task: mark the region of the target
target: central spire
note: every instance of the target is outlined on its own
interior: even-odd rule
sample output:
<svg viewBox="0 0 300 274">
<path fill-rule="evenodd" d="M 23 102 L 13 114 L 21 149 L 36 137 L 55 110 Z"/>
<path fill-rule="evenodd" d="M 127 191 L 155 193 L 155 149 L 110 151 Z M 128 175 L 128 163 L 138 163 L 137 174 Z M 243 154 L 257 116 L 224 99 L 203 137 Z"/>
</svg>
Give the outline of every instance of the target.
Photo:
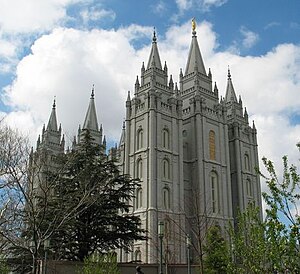
<svg viewBox="0 0 300 274">
<path fill-rule="evenodd" d="M 49 120 L 47 127 L 47 130 L 56 131 L 58 130 L 56 114 L 56 99 L 54 98 L 51 114 Z"/>
<path fill-rule="evenodd" d="M 227 86 L 225 98 L 226 102 L 232 102 L 230 101 L 237 102 L 237 99 L 235 91 L 233 85 L 231 77 L 230 69 L 228 66 L 228 75 Z"/>
<path fill-rule="evenodd" d="M 89 105 L 84 122 L 83 127 L 83 129 L 87 129 L 97 131 L 99 130 L 98 124 L 96 111 L 94 99 L 94 85 L 93 85 L 91 93 L 90 101 Z"/>
<path fill-rule="evenodd" d="M 162 70 L 162 67 L 158 50 L 157 44 L 157 40 L 155 28 L 154 27 L 152 42 L 152 46 L 148 62 L 147 69 L 152 68 L 158 68 Z"/>
<path fill-rule="evenodd" d="M 206 75 L 206 71 L 198 43 L 196 33 L 196 22 L 194 18 L 192 20 L 192 40 L 189 53 L 188 59 L 185 72 L 185 75 L 189 74 L 193 72 L 197 71 L 201 73 Z"/>
</svg>

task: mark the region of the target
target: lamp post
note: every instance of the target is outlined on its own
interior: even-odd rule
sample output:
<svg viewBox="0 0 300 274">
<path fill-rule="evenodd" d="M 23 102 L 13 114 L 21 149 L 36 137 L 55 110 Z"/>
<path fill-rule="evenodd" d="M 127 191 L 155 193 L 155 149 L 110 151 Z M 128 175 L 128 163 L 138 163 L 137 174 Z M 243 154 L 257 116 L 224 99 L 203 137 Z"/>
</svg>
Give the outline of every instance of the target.
<svg viewBox="0 0 300 274">
<path fill-rule="evenodd" d="M 188 272 L 186 273 L 191 274 L 191 267 L 190 252 L 191 242 L 191 238 L 188 234 L 186 237 L 187 253 L 187 262 Z"/>
<path fill-rule="evenodd" d="M 50 245 L 50 241 L 51 240 L 47 239 L 45 240 L 44 241 L 44 253 L 45 251 L 44 259 L 44 263 L 43 274 L 46 274 L 47 272 L 47 255 Z"/>
<path fill-rule="evenodd" d="M 160 241 L 160 263 L 159 268 L 160 266 L 159 274 L 163 274 L 163 245 L 164 229 L 164 224 L 161 220 L 161 222 L 159 222 L 158 229 L 158 233 Z"/>
</svg>

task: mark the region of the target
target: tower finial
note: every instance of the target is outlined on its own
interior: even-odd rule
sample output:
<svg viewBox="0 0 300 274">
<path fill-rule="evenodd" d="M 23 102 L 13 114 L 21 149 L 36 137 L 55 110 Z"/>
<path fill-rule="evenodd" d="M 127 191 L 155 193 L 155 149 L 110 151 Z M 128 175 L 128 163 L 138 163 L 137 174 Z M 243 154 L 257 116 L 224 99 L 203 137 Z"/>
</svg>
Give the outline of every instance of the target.
<svg viewBox="0 0 300 274">
<path fill-rule="evenodd" d="M 193 17 L 192 20 L 192 33 L 194 37 L 196 34 L 196 24 L 195 17 Z"/>
<path fill-rule="evenodd" d="M 154 26 L 153 31 L 153 37 L 152 41 L 155 42 L 157 41 L 156 34 L 156 30 Z"/>
<path fill-rule="evenodd" d="M 231 79 L 231 76 L 229 64 L 228 66 L 228 79 Z"/>
<path fill-rule="evenodd" d="M 56 107 L 56 96 L 54 96 L 53 107 L 54 110 Z"/>
<path fill-rule="evenodd" d="M 91 99 L 94 99 L 94 83 L 92 86 L 91 97 Z"/>
</svg>

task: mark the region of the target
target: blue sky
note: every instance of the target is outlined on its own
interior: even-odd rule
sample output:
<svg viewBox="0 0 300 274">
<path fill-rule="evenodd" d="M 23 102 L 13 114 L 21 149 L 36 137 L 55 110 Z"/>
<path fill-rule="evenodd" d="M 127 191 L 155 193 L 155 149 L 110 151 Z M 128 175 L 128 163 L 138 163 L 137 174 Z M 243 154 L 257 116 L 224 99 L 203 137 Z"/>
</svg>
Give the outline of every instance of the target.
<svg viewBox="0 0 300 274">
<path fill-rule="evenodd" d="M 264 155 L 279 163 L 282 154 L 288 154 L 292 160 L 297 161 L 299 156 L 295 146 L 300 138 L 300 0 L 294 0 L 144 0 L 111 0 L 107 1 L 79 0 L 9 0 L 0 0 L 0 115 L 5 117 L 6 122 L 17 127 L 28 135 L 33 144 L 41 132 L 42 125 L 48 121 L 54 95 L 57 99 L 57 115 L 68 141 L 72 140 L 79 124 L 83 122 L 92 85 L 95 84 L 97 111 L 108 141 L 113 143 L 118 141 L 124 115 L 124 101 L 128 92 L 133 90 L 136 77 L 139 73 L 142 62 L 147 62 L 150 50 L 153 27 L 157 29 L 159 50 L 162 62 L 166 61 L 174 80 L 178 81 L 179 68 L 184 68 L 191 39 L 191 20 L 194 16 L 197 21 L 197 35 L 206 68 L 211 67 L 213 79 L 218 84 L 220 95 L 225 95 L 227 67 L 230 66 L 234 86 L 237 94 L 241 96 L 249 114 L 250 124 L 254 119 L 258 132 L 260 158 Z"/>
</svg>

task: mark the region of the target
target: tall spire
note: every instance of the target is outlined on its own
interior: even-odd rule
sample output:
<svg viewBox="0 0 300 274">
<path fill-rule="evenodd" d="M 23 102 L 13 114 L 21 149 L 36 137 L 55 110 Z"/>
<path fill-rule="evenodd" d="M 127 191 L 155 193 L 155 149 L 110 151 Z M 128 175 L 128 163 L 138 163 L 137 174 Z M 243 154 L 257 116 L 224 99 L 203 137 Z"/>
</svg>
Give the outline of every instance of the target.
<svg viewBox="0 0 300 274">
<path fill-rule="evenodd" d="M 155 67 L 161 69 L 162 71 L 162 67 L 160 59 L 157 45 L 157 41 L 155 27 L 154 29 L 152 42 L 152 46 L 148 62 L 147 69 Z"/>
<path fill-rule="evenodd" d="M 237 98 L 235 92 L 232 82 L 231 75 L 229 67 L 228 68 L 228 75 L 227 86 L 225 98 L 225 101 L 228 102 L 232 101 L 237 102 Z"/>
<path fill-rule="evenodd" d="M 196 23 L 194 18 L 193 17 L 192 24 L 192 40 L 189 52 L 189 54 L 186 67 L 185 74 L 186 75 L 195 71 L 196 70 L 201 73 L 206 75 L 206 71 L 198 43 L 196 33 Z"/>
<path fill-rule="evenodd" d="M 53 106 L 52 104 L 52 109 L 51 113 L 47 127 L 47 130 L 53 131 L 57 131 L 58 130 L 56 114 L 56 101 L 54 97 Z"/>
<path fill-rule="evenodd" d="M 84 122 L 83 127 L 83 129 L 87 129 L 91 130 L 98 131 L 98 124 L 96 111 L 94 99 L 94 86 L 93 84 L 90 100 L 89 105 Z"/>
</svg>

